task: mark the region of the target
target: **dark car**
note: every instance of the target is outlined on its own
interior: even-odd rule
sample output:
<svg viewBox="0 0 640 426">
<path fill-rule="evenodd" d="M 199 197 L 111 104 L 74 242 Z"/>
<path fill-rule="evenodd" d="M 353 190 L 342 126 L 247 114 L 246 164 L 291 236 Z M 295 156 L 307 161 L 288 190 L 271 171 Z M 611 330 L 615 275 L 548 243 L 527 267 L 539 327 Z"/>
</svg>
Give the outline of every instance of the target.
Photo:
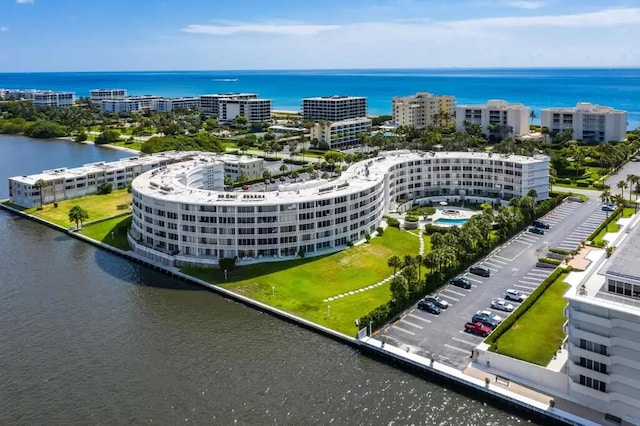
<svg viewBox="0 0 640 426">
<path fill-rule="evenodd" d="M 449 281 L 450 284 L 459 287 L 466 289 L 471 289 L 471 282 L 465 278 L 461 277 L 455 277 Z"/>
<path fill-rule="evenodd" d="M 538 220 L 533 222 L 533 227 L 544 229 L 550 229 L 550 225 L 548 223 L 541 221 Z"/>
<path fill-rule="evenodd" d="M 432 303 L 424 300 L 421 300 L 418 304 L 418 309 L 419 309 L 423 310 L 432 314 L 438 315 L 441 311 L 439 307 Z"/>
<path fill-rule="evenodd" d="M 469 270 L 470 273 L 484 277 L 490 277 L 490 269 L 484 266 L 478 265 L 474 266 L 472 266 Z"/>
<path fill-rule="evenodd" d="M 533 227 L 528 228 L 528 232 L 529 232 L 540 235 L 544 235 L 544 230 L 540 228 L 535 227 L 531 226 Z"/>
<path fill-rule="evenodd" d="M 449 305 L 448 301 L 444 300 L 440 296 L 436 295 L 429 295 L 422 299 L 426 302 L 428 302 L 432 303 L 441 309 L 447 309 Z"/>
<path fill-rule="evenodd" d="M 479 322 L 491 328 L 491 329 L 495 329 L 499 324 L 499 323 L 489 316 L 484 314 L 475 314 L 470 321 L 474 323 Z"/>
<path fill-rule="evenodd" d="M 465 331 L 466 331 L 473 334 L 479 335 L 485 337 L 489 335 L 491 331 L 491 329 L 485 325 L 480 322 L 470 322 L 465 324 Z"/>
</svg>

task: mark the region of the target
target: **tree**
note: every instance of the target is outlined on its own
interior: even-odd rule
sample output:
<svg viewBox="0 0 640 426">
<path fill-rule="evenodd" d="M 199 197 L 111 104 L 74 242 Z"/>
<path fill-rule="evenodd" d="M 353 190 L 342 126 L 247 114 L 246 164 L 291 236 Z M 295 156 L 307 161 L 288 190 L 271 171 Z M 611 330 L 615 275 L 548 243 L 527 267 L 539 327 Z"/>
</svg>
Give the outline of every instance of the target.
<svg viewBox="0 0 640 426">
<path fill-rule="evenodd" d="M 402 261 L 399 256 L 395 255 L 389 258 L 387 263 L 389 267 L 393 268 L 394 272 L 393 274 L 395 275 L 397 271 L 397 269 L 401 267 L 402 265 Z"/>
<path fill-rule="evenodd" d="M 533 122 L 537 117 L 537 115 L 535 111 L 533 110 L 531 110 L 529 115 L 530 121 L 531 119 L 531 124 L 533 124 Z"/>
<path fill-rule="evenodd" d="M 232 187 L 234 183 L 233 179 L 230 176 L 226 175 L 225 174 L 224 181 L 224 186 L 227 187 Z"/>
<path fill-rule="evenodd" d="M 113 186 L 111 183 L 104 183 L 98 187 L 98 194 L 104 195 L 108 194 L 112 192 Z"/>
<path fill-rule="evenodd" d="M 284 173 L 288 170 L 288 166 L 286 164 L 282 164 L 279 169 L 282 173 Z"/>
<path fill-rule="evenodd" d="M 235 256 L 231 258 L 222 258 L 218 260 L 220 270 L 223 271 L 225 281 L 228 277 L 228 272 L 229 272 L 235 269 L 236 264 L 237 260 L 237 256 Z"/>
<path fill-rule="evenodd" d="M 640 176 L 639 176 L 632 174 L 628 174 L 626 177 L 626 182 L 628 183 L 629 191 L 629 199 L 631 199 L 631 195 L 633 191 L 634 192 L 636 193 L 636 201 L 638 196 L 636 189 L 637 185 L 640 181 Z"/>
<path fill-rule="evenodd" d="M 82 225 L 84 221 L 89 218 L 88 212 L 80 206 L 74 205 L 70 210 L 68 215 L 70 222 L 75 222 L 76 226 L 76 230 L 80 229 L 78 224 Z"/>
<path fill-rule="evenodd" d="M 248 119 L 247 117 L 242 115 L 239 115 L 235 117 L 233 121 L 234 125 L 238 127 L 245 127 L 248 123 Z"/>
<path fill-rule="evenodd" d="M 528 196 L 535 200 L 537 199 L 538 195 L 537 191 L 534 189 L 532 189 L 528 191 L 527 196 Z"/>
<path fill-rule="evenodd" d="M 47 182 L 42 179 L 38 179 L 33 186 L 36 189 L 38 189 L 40 197 L 40 205 L 44 207 L 44 189 L 50 185 Z"/>
<path fill-rule="evenodd" d="M 407 280 L 403 275 L 398 275 L 393 278 L 390 284 L 390 288 L 392 295 L 396 302 L 401 303 L 408 298 L 408 291 L 409 289 Z"/>
<path fill-rule="evenodd" d="M 300 247 L 297 254 L 300 258 L 304 258 L 306 255 L 306 249 L 304 247 Z"/>
<path fill-rule="evenodd" d="M 96 137 L 95 142 L 97 144 L 109 144 L 114 143 L 118 141 L 120 137 L 120 133 L 116 130 L 106 130 Z"/>
<path fill-rule="evenodd" d="M 272 176 L 270 171 L 268 170 L 264 170 L 262 176 L 264 179 L 268 179 Z"/>
<path fill-rule="evenodd" d="M 420 281 L 421 277 L 421 268 L 423 260 L 424 260 L 423 255 L 419 254 L 414 257 L 415 265 L 417 265 L 418 271 L 418 281 Z"/>
<path fill-rule="evenodd" d="M 617 183 L 617 188 L 621 190 L 621 195 L 624 200 L 624 191 L 628 186 L 626 181 L 622 180 Z"/>
</svg>

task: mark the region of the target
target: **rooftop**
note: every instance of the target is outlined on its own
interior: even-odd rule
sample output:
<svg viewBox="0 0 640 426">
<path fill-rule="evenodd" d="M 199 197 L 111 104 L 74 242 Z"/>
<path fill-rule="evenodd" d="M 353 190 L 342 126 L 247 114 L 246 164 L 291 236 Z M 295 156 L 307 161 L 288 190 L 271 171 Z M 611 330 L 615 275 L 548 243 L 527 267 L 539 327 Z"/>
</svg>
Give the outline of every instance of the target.
<svg viewBox="0 0 640 426">
<path fill-rule="evenodd" d="M 355 96 L 331 95 L 333 96 L 322 96 L 305 98 L 303 99 L 304 101 L 309 100 L 330 100 L 328 101 L 335 100 L 335 101 L 342 100 L 365 99 L 367 97 Z"/>
<path fill-rule="evenodd" d="M 607 276 L 625 278 L 640 281 L 640 251 L 640 226 L 635 225 L 630 229 L 624 243 L 617 249 L 613 253 L 604 272 Z"/>
<path fill-rule="evenodd" d="M 625 111 L 615 109 L 611 107 L 607 106 L 602 106 L 586 102 L 578 102 L 575 107 L 556 107 L 544 108 L 543 111 L 561 112 L 572 113 L 579 111 L 581 112 L 598 113 L 624 113 Z"/>
</svg>

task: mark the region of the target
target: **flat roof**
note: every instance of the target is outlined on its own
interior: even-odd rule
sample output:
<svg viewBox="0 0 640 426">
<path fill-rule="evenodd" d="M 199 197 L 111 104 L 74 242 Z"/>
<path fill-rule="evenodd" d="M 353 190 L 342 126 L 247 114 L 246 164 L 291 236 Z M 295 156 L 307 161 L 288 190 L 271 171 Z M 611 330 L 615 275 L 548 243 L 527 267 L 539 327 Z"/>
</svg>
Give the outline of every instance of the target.
<svg viewBox="0 0 640 426">
<path fill-rule="evenodd" d="M 360 96 L 349 96 L 333 95 L 331 96 L 323 96 L 313 97 L 303 98 L 303 101 L 310 100 L 336 101 L 341 100 L 365 99 L 366 99 L 366 97 Z"/>
<path fill-rule="evenodd" d="M 606 270 L 604 272 L 607 276 L 614 277 L 626 278 L 640 281 L 640 227 L 637 223 L 629 232 L 623 243 L 614 252 L 608 262 Z"/>
</svg>

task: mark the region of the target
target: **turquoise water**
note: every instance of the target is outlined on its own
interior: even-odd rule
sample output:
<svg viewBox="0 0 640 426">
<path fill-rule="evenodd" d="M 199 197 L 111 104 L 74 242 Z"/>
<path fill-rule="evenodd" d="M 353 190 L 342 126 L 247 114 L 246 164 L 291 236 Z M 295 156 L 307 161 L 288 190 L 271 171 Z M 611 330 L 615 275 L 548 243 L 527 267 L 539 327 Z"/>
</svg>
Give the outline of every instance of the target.
<svg viewBox="0 0 640 426">
<path fill-rule="evenodd" d="M 449 218 L 441 218 L 436 220 L 436 223 L 439 224 L 458 225 L 462 225 L 467 222 L 468 218 L 455 219 Z"/>
<path fill-rule="evenodd" d="M 126 88 L 131 95 L 154 94 L 166 96 L 183 96 L 227 92 L 256 92 L 265 98 L 272 98 L 275 109 L 299 110 L 302 97 L 339 94 L 367 96 L 370 114 L 391 114 L 391 97 L 412 94 L 419 90 L 456 96 L 458 104 L 484 103 L 489 99 L 502 99 L 526 104 L 539 114 L 542 107 L 574 106 L 579 100 L 612 106 L 629 112 L 628 118 L 630 129 L 640 126 L 640 69 L 462 69 L 440 70 L 401 69 L 379 70 L 225 71 L 124 72 L 48 73 L 0 73 L 0 88 L 32 88 L 75 91 L 79 96 L 87 96 L 91 88 L 118 87 Z"/>
</svg>

